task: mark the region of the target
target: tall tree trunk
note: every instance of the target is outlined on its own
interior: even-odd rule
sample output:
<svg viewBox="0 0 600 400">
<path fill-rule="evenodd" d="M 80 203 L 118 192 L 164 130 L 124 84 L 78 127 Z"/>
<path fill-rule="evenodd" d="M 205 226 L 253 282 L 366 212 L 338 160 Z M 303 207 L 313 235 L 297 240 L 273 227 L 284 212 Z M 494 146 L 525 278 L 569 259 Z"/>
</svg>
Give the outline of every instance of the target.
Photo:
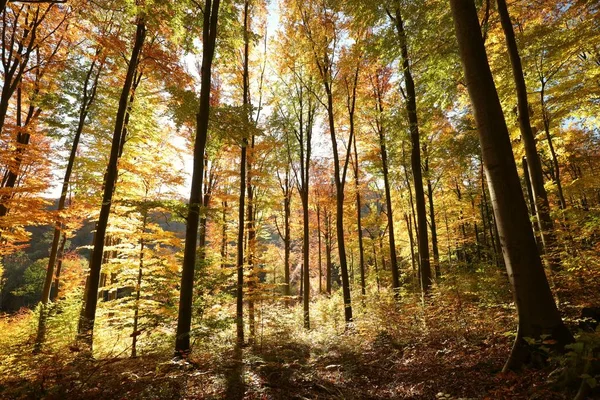
<svg viewBox="0 0 600 400">
<path fill-rule="evenodd" d="M 243 299 L 244 263 L 244 212 L 245 204 L 246 178 L 247 155 L 248 139 L 245 132 L 242 141 L 240 167 L 240 189 L 239 204 L 238 227 L 237 260 L 237 290 L 236 313 L 236 323 L 237 343 L 240 345 L 244 343 Z M 250 125 L 250 119 L 249 78 L 249 13 L 249 0 L 245 0 L 244 5 L 243 26 L 244 24 L 244 48 L 243 71 L 243 105 L 246 116 L 245 121 Z"/>
<path fill-rule="evenodd" d="M 399 6 L 396 6 L 394 21 L 399 35 L 401 52 L 402 64 L 406 93 L 406 105 L 410 129 L 412 150 L 411 153 L 411 164 L 412 168 L 415 193 L 415 200 L 417 211 L 417 220 L 418 226 L 417 241 L 419 253 L 421 285 L 424 294 L 428 294 L 432 281 L 431 269 L 430 266 L 425 199 L 423 185 L 420 146 L 419 127 L 417 113 L 415 86 L 410 67 L 410 63 L 408 53 L 407 39 Z"/>
<path fill-rule="evenodd" d="M 431 235 L 434 264 L 435 275 L 436 279 L 441 279 L 441 273 L 439 259 L 439 253 L 437 232 L 437 228 L 435 216 L 435 212 L 433 196 L 433 188 L 430 176 L 429 159 L 429 154 L 426 146 L 424 146 L 425 160 L 425 168 L 427 187 L 429 204 L 430 224 Z"/>
<path fill-rule="evenodd" d="M 517 337 L 510 356 L 505 366 L 505 370 L 518 368 L 525 362 L 530 354 L 525 338 L 539 339 L 541 335 L 548 334 L 556 341 L 559 348 L 573 341 L 573 337 L 563 323 L 553 298 L 536 245 L 533 231 L 529 222 L 528 213 L 518 176 L 507 127 L 489 66 L 480 28 L 476 9 L 473 0 L 450 0 L 457 38 L 468 90 L 473 108 L 483 155 L 485 171 L 488 178 L 493 207 L 497 222 L 506 267 L 512 286 L 519 320 Z"/>
<path fill-rule="evenodd" d="M 107 167 L 104 191 L 100 213 L 96 228 L 94 247 L 91 256 L 85 307 L 83 311 L 80 336 L 91 351 L 93 340 L 93 330 L 98 296 L 97 292 L 99 283 L 106 233 L 112 200 L 118 174 L 118 160 L 124 125 L 124 121 L 127 110 L 130 93 L 139 59 L 146 35 L 145 23 L 143 17 L 138 17 L 135 40 L 128 66 L 126 77 L 120 98 L 113 135 L 109 162 Z"/>
<path fill-rule="evenodd" d="M 290 280 L 290 264 L 291 242 L 290 224 L 291 208 L 291 193 L 289 193 L 289 177 L 290 176 L 286 175 L 286 186 L 284 202 L 284 274 L 284 294 L 289 297 L 291 295 Z M 286 174 L 289 174 L 289 171 L 286 171 Z"/>
<path fill-rule="evenodd" d="M 145 236 L 148 214 L 148 210 L 146 207 L 143 211 L 142 230 L 140 240 L 139 262 L 136 289 L 136 296 L 134 306 L 134 317 L 132 337 L 131 357 L 134 358 L 137 356 L 137 337 L 141 334 L 138 330 L 139 324 L 139 313 L 141 293 L 141 285 L 143 273 L 144 262 Z"/>
<path fill-rule="evenodd" d="M 304 289 L 303 296 L 303 320 L 305 329 L 310 329 L 309 300 L 310 302 L 310 270 L 309 266 L 310 264 L 309 257 L 310 237 L 309 214 L 309 192 L 308 188 L 309 170 L 309 166 L 306 162 L 305 169 L 305 176 L 303 176 L 303 186 L 301 192 L 301 197 L 303 212 L 303 273 L 302 277 Z M 308 156 L 310 158 L 310 151 Z"/>
<path fill-rule="evenodd" d="M 331 214 L 327 209 L 325 217 L 325 231 L 324 235 L 326 251 L 326 292 L 330 295 L 332 291 L 332 249 Z"/>
<path fill-rule="evenodd" d="M 317 203 L 317 225 L 318 247 L 318 254 L 319 276 L 319 294 L 323 293 L 322 292 L 322 280 L 323 276 L 322 269 L 322 248 L 321 241 L 322 243 L 321 236 L 322 238 L 321 231 L 321 211 L 319 203 Z"/>
<path fill-rule="evenodd" d="M 247 295 L 248 309 L 249 339 L 252 343 L 255 339 L 256 330 L 255 313 L 255 304 L 254 299 L 256 295 L 258 277 L 255 264 L 256 240 L 255 208 L 254 193 L 254 187 L 252 182 L 253 174 L 252 169 L 254 162 L 255 136 L 251 134 L 249 151 L 247 157 L 247 214 L 246 218 L 247 228 L 247 250 L 246 258 L 250 275 L 248 282 L 248 291 Z"/>
<path fill-rule="evenodd" d="M 228 202 L 223 200 L 222 205 L 222 220 L 221 243 L 221 249 L 220 253 L 221 257 L 221 268 L 225 268 L 227 264 L 226 261 L 228 254 L 227 244 L 228 240 L 227 229 L 228 224 L 227 215 Z"/>
<path fill-rule="evenodd" d="M 67 239 L 66 233 L 63 233 L 61 242 L 58 250 L 56 268 L 55 276 L 53 284 L 53 287 L 50 292 L 50 301 L 54 302 L 59 297 L 60 291 L 60 279 L 63 261 L 64 255 L 64 251 Z"/>
<path fill-rule="evenodd" d="M 212 64 L 214 55 L 217 32 L 217 25 L 220 0 L 206 0 L 204 8 L 203 35 L 203 48 L 201 72 L 202 80 L 201 85 L 199 110 L 196 116 L 196 138 L 194 148 L 194 158 L 191 189 L 189 199 L 183 262 L 180 289 L 180 294 L 175 346 L 175 357 L 185 357 L 190 351 L 190 337 L 192 314 L 192 304 L 200 212 L 200 208 L 202 192 L 202 184 L 204 173 L 204 160 L 208 131 L 210 108 L 210 97 Z"/>
<path fill-rule="evenodd" d="M 361 215 L 361 208 L 360 183 L 359 172 L 358 155 L 356 142 L 355 123 L 355 114 L 357 91 L 359 72 L 359 66 L 356 67 L 351 91 L 346 81 L 346 84 L 348 93 L 347 106 L 349 115 L 350 133 L 354 155 L 353 169 L 354 175 L 354 181 L 356 193 L 357 221 L 359 252 L 359 266 L 361 285 L 361 295 L 366 296 L 365 269 L 364 251 Z"/>
<path fill-rule="evenodd" d="M 333 95 L 330 84 L 331 83 L 325 82 L 325 88 L 327 95 L 327 106 L 329 127 L 333 151 L 334 174 L 334 178 L 336 193 L 336 229 L 342 286 L 344 306 L 344 314 L 346 323 L 350 323 L 353 319 L 352 314 L 350 287 L 346 253 L 344 231 L 344 190 L 346 174 L 348 163 L 348 158 L 347 156 L 341 172 L 340 169 L 340 164 L 335 126 Z M 350 148 L 350 143 L 348 143 L 348 156 Z M 353 139 L 351 135 L 350 141 Z"/>
<path fill-rule="evenodd" d="M 412 270 L 416 277 L 418 278 L 417 270 L 416 265 L 416 260 L 414 252 L 414 240 L 411 219 L 407 213 L 404 213 L 404 217 L 406 224 L 408 234 L 409 238 L 409 242 L 411 257 Z"/>
<path fill-rule="evenodd" d="M 72 171 L 77 153 L 78 146 L 88 113 L 91 106 L 95 100 L 98 81 L 104 65 L 104 59 L 100 60 L 95 59 L 92 62 L 84 80 L 82 102 L 79 113 L 79 118 L 78 123 L 73 140 L 69 157 L 63 180 L 62 188 L 57 209 L 58 214 L 65 209 Z M 58 215 L 54 233 L 42 295 L 41 300 L 43 304 L 47 303 L 49 299 L 54 275 L 54 271 L 62 229 L 61 217 Z M 101 48 L 96 51 L 96 58 L 100 55 Z M 100 64 L 96 67 L 97 61 Z"/>
<path fill-rule="evenodd" d="M 382 168 L 386 208 L 386 215 L 388 224 L 389 246 L 392 277 L 392 288 L 395 294 L 399 294 L 400 284 L 395 239 L 393 212 L 389 176 L 388 158 L 384 125 L 381 119 L 384 111 L 382 94 L 379 83 L 376 86 L 377 110 L 379 117 L 376 122 L 380 149 L 380 155 L 382 164 Z M 414 253 L 413 255 L 413 270 L 414 268 Z M 411 255 L 413 252 L 411 241 Z"/>
<path fill-rule="evenodd" d="M 559 267 L 560 259 L 556 254 L 556 240 L 553 223 L 550 213 L 550 208 L 546 190 L 544 186 L 542 166 L 537 152 L 535 136 L 532 129 L 530 119 L 526 85 L 513 27 L 505 0 L 497 0 L 499 14 L 505 37 L 517 93 L 519 126 L 527 157 L 527 164 L 534 203 L 532 214 L 537 215 L 538 224 L 543 247 L 548 256 L 548 265 L 554 270 Z M 562 186 L 560 188 L 561 203 L 564 207 L 564 197 L 562 197 Z M 544 124 L 546 127 L 546 115 L 544 111 Z M 554 153 L 552 160 L 556 160 Z"/>
<path fill-rule="evenodd" d="M 563 192 L 562 187 L 560 173 L 560 167 L 550 132 L 550 127 L 551 119 L 546 106 L 545 97 L 545 89 L 547 81 L 542 76 L 541 81 L 540 101 L 542 110 L 542 115 L 544 127 L 544 130 L 551 156 L 552 166 L 551 171 L 552 177 L 557 187 L 557 192 L 559 199 L 559 205 L 561 209 L 566 209 L 566 203 Z"/>
</svg>

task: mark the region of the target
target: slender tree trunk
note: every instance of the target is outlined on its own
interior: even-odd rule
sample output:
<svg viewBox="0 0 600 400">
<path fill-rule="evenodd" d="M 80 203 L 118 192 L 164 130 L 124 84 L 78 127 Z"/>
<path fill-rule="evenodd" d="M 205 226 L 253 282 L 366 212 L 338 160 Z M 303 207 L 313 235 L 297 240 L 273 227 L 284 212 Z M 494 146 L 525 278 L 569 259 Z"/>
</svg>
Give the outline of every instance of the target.
<svg viewBox="0 0 600 400">
<path fill-rule="evenodd" d="M 144 209 L 143 216 L 141 237 L 140 238 L 140 244 L 139 261 L 137 281 L 136 290 L 136 296 L 134 310 L 134 320 L 133 325 L 132 340 L 131 357 L 134 358 L 137 356 L 137 337 L 141 334 L 138 330 L 139 322 L 139 314 L 141 291 L 141 285 L 143 273 L 144 261 L 145 238 L 144 237 L 146 229 L 148 213 L 148 209 Z"/>
<path fill-rule="evenodd" d="M 99 62 L 95 59 L 91 64 L 84 81 L 82 104 L 80 108 L 78 124 L 75 133 L 63 181 L 62 189 L 57 209 L 58 214 L 65 209 L 70 180 L 79 142 L 89 110 L 95 99 L 96 91 L 99 78 L 104 65 L 104 59 L 100 60 L 96 71 L 96 63 Z M 60 215 L 58 215 L 54 232 L 45 279 L 42 291 L 41 301 L 43 312 L 47 311 L 46 306 L 47 302 L 56 299 L 58 294 L 58 286 L 60 270 L 57 268 L 55 277 L 55 267 L 57 256 L 59 253 L 59 247 L 62 230 L 62 224 Z M 45 339 L 46 321 L 46 316 L 41 315 L 38 327 L 38 333 L 36 341 L 36 347 L 40 349 Z M 63 249 L 67 237 L 63 234 L 61 249 Z M 99 48 L 96 52 L 96 57 L 98 57 L 101 51 Z M 55 289 L 54 296 L 52 292 L 53 281 Z M 61 259 L 59 266 L 63 263 Z"/>
<path fill-rule="evenodd" d="M 310 244 L 309 241 L 310 237 L 309 216 L 309 202 L 308 179 L 309 178 L 308 171 L 308 164 L 305 166 L 306 170 L 305 181 L 301 193 L 301 197 L 303 212 L 303 273 L 302 278 L 304 287 L 303 298 L 304 329 L 310 329 L 309 300 L 310 302 L 310 287 L 309 248 Z"/>
<path fill-rule="evenodd" d="M 441 273 L 439 261 L 439 253 L 437 232 L 437 228 L 435 216 L 435 212 L 433 196 L 433 188 L 430 177 L 429 158 L 429 154 L 424 144 L 425 162 L 425 169 L 429 204 L 430 224 L 431 235 L 433 255 L 434 259 L 434 264 L 435 276 L 438 281 L 441 277 Z"/>
<path fill-rule="evenodd" d="M 529 222 L 528 213 L 518 176 L 507 127 L 489 66 L 480 28 L 476 9 L 473 0 L 450 0 L 463 68 L 479 134 L 483 156 L 485 171 L 488 178 L 494 212 L 497 217 L 498 229 L 508 275 L 511 282 L 519 319 L 517 338 L 505 369 L 515 369 L 522 365 L 531 354 L 525 338 L 539 339 L 544 334 L 551 335 L 559 348 L 573 341 L 573 337 L 563 323 L 553 298 L 536 245 L 533 231 Z"/>
<path fill-rule="evenodd" d="M 244 219 L 246 175 L 248 139 L 245 133 L 242 142 L 240 168 L 240 186 L 239 209 L 238 223 L 237 264 L 237 285 L 236 320 L 237 341 L 238 345 L 244 344 L 243 300 L 244 262 Z M 243 72 L 243 105 L 246 116 L 246 122 L 250 125 L 250 119 L 249 78 L 249 0 L 245 0 L 244 5 L 244 49 Z"/>
<path fill-rule="evenodd" d="M 78 146 L 88 113 L 91 106 L 95 100 L 98 81 L 104 65 L 104 60 L 99 61 L 98 67 L 96 68 L 97 60 L 94 60 L 91 64 L 84 81 L 82 103 L 80 108 L 78 124 L 75 133 L 63 181 L 62 189 L 57 208 L 58 213 L 65 209 L 72 171 L 77 152 Z M 62 229 L 62 224 L 60 214 L 56 223 L 48 264 L 41 300 L 43 304 L 47 303 L 49 299 L 54 275 L 54 271 Z M 96 50 L 96 57 L 98 56 L 101 50 Z"/>
<path fill-rule="evenodd" d="M 411 261 L 413 273 L 415 274 L 415 277 L 419 277 L 417 275 L 416 260 L 414 252 L 414 242 L 413 231 L 410 216 L 406 213 L 404 213 L 404 217 L 406 224 L 407 229 L 409 238 L 409 243 L 411 255 Z"/>
<path fill-rule="evenodd" d="M 350 286 L 345 245 L 343 213 L 344 215 L 344 197 L 345 175 L 348 162 L 348 157 L 346 157 L 342 175 L 340 169 L 340 164 L 335 126 L 333 96 L 330 85 L 326 84 L 328 119 L 334 159 L 334 177 L 336 192 L 336 230 L 337 236 L 340 267 L 344 305 L 344 314 L 346 323 L 352 322 L 352 312 Z"/>
<path fill-rule="evenodd" d="M 291 242 L 290 224 L 291 208 L 291 193 L 289 193 L 289 176 L 286 176 L 286 186 L 284 202 L 284 272 L 284 293 L 287 297 L 291 296 L 290 279 L 290 264 Z"/>
<path fill-rule="evenodd" d="M 550 132 L 550 116 L 545 103 L 545 89 L 546 81 L 542 77 L 540 96 L 540 100 L 542 111 L 542 115 L 544 127 L 544 130 L 551 156 L 552 166 L 551 170 L 553 179 L 557 187 L 557 192 L 559 199 L 559 205 L 561 209 L 566 209 L 566 203 L 563 192 L 562 187 L 560 173 L 560 167 Z"/>
<path fill-rule="evenodd" d="M 204 8 L 203 43 L 203 50 L 201 72 L 202 77 L 199 108 L 196 118 L 196 138 L 194 148 L 194 158 L 191 189 L 189 200 L 183 263 L 180 288 L 180 294 L 175 347 L 175 357 L 185 357 L 190 351 L 190 337 L 192 314 L 192 304 L 200 212 L 205 152 L 208 132 L 210 105 L 211 73 L 217 33 L 217 25 L 220 0 L 206 0 Z"/>
<path fill-rule="evenodd" d="M 227 243 L 228 239 L 227 232 L 227 228 L 228 224 L 227 215 L 228 202 L 223 200 L 222 205 L 222 220 L 221 243 L 221 249 L 220 253 L 221 257 L 221 268 L 223 268 L 227 265 L 226 260 L 228 255 L 227 248 Z"/>
<path fill-rule="evenodd" d="M 112 199 L 117 179 L 118 158 L 122 137 L 125 117 L 127 110 L 129 97 L 134 77 L 146 34 L 145 24 L 143 18 L 138 17 L 135 39 L 124 84 L 120 98 L 113 135 L 109 162 L 107 168 L 105 185 L 100 215 L 96 227 L 95 240 L 90 262 L 89 280 L 86 293 L 87 297 L 83 314 L 80 334 L 84 343 L 92 350 L 94 321 L 98 297 L 97 293 L 104 250 L 104 246 Z"/>
<path fill-rule="evenodd" d="M 332 247 L 331 216 L 329 211 L 326 211 L 325 220 L 325 233 L 324 235 L 326 251 L 326 290 L 329 295 L 331 295 L 332 289 Z"/>
<path fill-rule="evenodd" d="M 389 178 L 388 156 L 387 151 L 385 132 L 383 123 L 378 121 L 378 132 L 383 175 L 386 207 L 386 218 L 387 216 L 390 257 L 392 276 L 392 288 L 397 295 L 400 288 L 399 271 L 397 259 L 395 239 L 394 224 L 392 202 Z M 378 105 L 378 112 L 380 116 L 383 114 L 383 104 L 380 90 L 377 91 Z M 414 268 L 414 256 L 411 241 L 411 254 L 413 254 L 413 270 Z"/>
<path fill-rule="evenodd" d="M 410 67 L 406 34 L 404 28 L 399 6 L 397 5 L 394 19 L 400 40 L 403 73 L 406 90 L 406 105 L 410 129 L 412 150 L 411 153 L 411 162 L 413 175 L 417 213 L 418 230 L 417 241 L 419 253 L 421 284 L 424 295 L 428 293 L 432 282 L 432 278 L 430 264 L 425 200 L 423 186 L 422 171 L 420 151 L 420 139 L 417 112 L 415 87 Z"/>
<path fill-rule="evenodd" d="M 63 261 L 64 255 L 64 249 L 66 244 L 67 238 L 66 233 L 63 233 L 61 242 L 58 251 L 56 267 L 55 277 L 53 285 L 53 288 L 50 293 L 50 301 L 54 302 L 58 298 L 60 297 L 60 279 Z"/>
<path fill-rule="evenodd" d="M 254 192 L 254 187 L 252 182 L 253 174 L 252 169 L 254 162 L 255 136 L 251 133 L 249 152 L 247 156 L 247 218 L 247 241 L 248 241 L 246 258 L 250 275 L 248 282 L 248 291 L 247 295 L 248 309 L 249 340 L 254 343 L 256 332 L 255 309 L 255 304 L 254 300 L 256 296 L 258 278 L 255 263 L 256 241 L 255 209 Z"/>
<path fill-rule="evenodd" d="M 318 254 L 319 276 L 319 294 L 323 293 L 322 292 L 322 280 L 323 276 L 322 269 L 322 260 L 321 231 L 321 211 L 320 206 L 317 202 L 317 225 L 318 247 Z"/>
<path fill-rule="evenodd" d="M 499 15 L 504 32 L 516 88 L 518 103 L 518 113 L 520 130 L 526 152 L 528 173 L 531 183 L 531 194 L 534 200 L 532 214 L 537 216 L 541 239 L 544 250 L 548 255 L 548 263 L 552 270 L 558 269 L 561 260 L 556 254 L 556 240 L 553 223 L 550 213 L 550 206 L 544 185 L 542 167 L 537 150 L 535 136 L 531 127 L 526 85 L 513 27 L 505 0 L 497 0 Z M 562 197 L 562 188 L 559 183 L 559 195 L 561 199 L 561 204 L 564 209 L 564 197 Z M 544 122 L 545 128 L 547 112 L 543 111 Z M 553 150 L 553 160 L 557 160 Z M 548 129 L 546 129 L 547 137 L 549 138 Z M 551 140 L 548 139 L 552 150 Z M 542 104 L 544 99 L 542 93 Z"/>
</svg>

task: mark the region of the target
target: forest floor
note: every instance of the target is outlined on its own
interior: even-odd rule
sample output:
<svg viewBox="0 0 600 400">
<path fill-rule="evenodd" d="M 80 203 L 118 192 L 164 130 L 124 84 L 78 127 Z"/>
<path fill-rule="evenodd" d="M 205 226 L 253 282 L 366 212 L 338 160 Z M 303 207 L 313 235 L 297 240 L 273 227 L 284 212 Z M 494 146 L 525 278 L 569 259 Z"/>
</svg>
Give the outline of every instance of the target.
<svg viewBox="0 0 600 400">
<path fill-rule="evenodd" d="M 307 332 L 300 327 L 301 310 L 269 303 L 260 315 L 254 344 L 235 349 L 232 331 L 197 340 L 192 354 L 187 361 L 174 362 L 168 349 L 145 349 L 142 356 L 135 358 L 126 357 L 127 352 L 86 358 L 72 346 L 31 355 L 32 338 L 25 335 L 32 323 L 22 316 L 14 316 L 0 324 L 0 331 L 11 325 L 15 335 L 24 335 L 22 340 L 0 339 L 0 399 L 319 399 L 573 399 L 579 380 L 558 387 L 548 378 L 565 360 L 558 358 L 537 369 L 526 368 L 518 373 L 501 373 L 514 338 L 515 318 L 511 303 L 487 302 L 466 293 L 446 293 L 433 297 L 426 307 L 413 299 L 399 307 L 387 298 L 380 299 L 376 307 L 355 307 L 356 324 L 347 331 L 339 318 L 338 299 L 324 299 L 314 303 L 312 314 L 314 328 Z M 582 305 L 599 300 L 597 287 L 564 295 L 561 309 L 573 331 Z M 20 322 L 22 330 L 15 328 Z"/>
</svg>

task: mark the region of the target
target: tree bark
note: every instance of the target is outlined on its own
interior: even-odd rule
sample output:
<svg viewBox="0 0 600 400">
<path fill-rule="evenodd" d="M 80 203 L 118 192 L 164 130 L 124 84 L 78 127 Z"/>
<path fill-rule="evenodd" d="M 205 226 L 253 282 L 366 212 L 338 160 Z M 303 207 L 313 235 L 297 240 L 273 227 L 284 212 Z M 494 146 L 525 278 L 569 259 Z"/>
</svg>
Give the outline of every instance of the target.
<svg viewBox="0 0 600 400">
<path fill-rule="evenodd" d="M 490 194 L 499 232 L 506 267 L 513 289 L 513 293 L 519 319 L 517 337 L 510 356 L 505 366 L 505 370 L 519 368 L 530 355 L 529 348 L 524 338 L 538 339 L 545 334 L 551 335 L 559 348 L 573 341 L 573 337 L 563 323 L 553 298 L 536 245 L 532 228 L 529 222 L 528 213 L 518 176 L 507 127 L 489 66 L 475 6 L 473 0 L 450 0 L 457 38 L 468 90 L 473 108 L 483 155 L 485 171 L 488 178 Z"/>
<path fill-rule="evenodd" d="M 132 337 L 131 357 L 134 358 L 137 356 L 137 338 L 141 332 L 138 331 L 139 321 L 139 313 L 141 293 L 141 285 L 143 273 L 144 261 L 145 238 L 144 237 L 146 229 L 148 214 L 148 210 L 146 207 L 143 212 L 142 230 L 140 240 L 140 245 L 139 260 L 135 302 L 134 309 L 134 317 Z"/>
<path fill-rule="evenodd" d="M 79 118 L 78 123 L 73 140 L 69 157 L 63 180 L 62 188 L 57 209 L 58 214 L 65 209 L 70 182 L 71 175 L 77 153 L 78 146 L 88 113 L 91 106 L 95 100 L 98 81 L 104 65 L 104 60 L 96 60 L 95 58 L 92 62 L 84 80 L 82 102 L 79 113 Z M 47 303 L 49 299 L 54 275 L 54 270 L 63 226 L 60 215 L 58 215 L 53 238 L 41 300 L 43 304 Z M 100 48 L 96 52 L 96 58 L 100 55 Z M 97 69 L 95 63 L 99 62 Z"/>
<path fill-rule="evenodd" d="M 413 175 L 418 228 L 417 237 L 417 243 L 419 252 L 421 284 L 424 295 L 428 293 L 432 283 L 432 279 L 429 255 L 429 246 L 428 242 L 426 210 L 422 174 L 419 127 L 417 113 L 415 84 L 411 73 L 406 34 L 404 28 L 403 22 L 399 6 L 395 8 L 395 15 L 394 20 L 398 33 L 400 41 L 402 64 L 406 93 L 406 106 L 409 122 L 412 148 L 411 155 L 411 163 Z"/>
<path fill-rule="evenodd" d="M 175 347 L 175 357 L 185 357 L 190 351 L 190 335 L 192 315 L 192 305 L 194 281 L 202 189 L 202 182 L 204 174 L 204 160 L 208 131 L 210 107 L 211 73 L 217 33 L 217 25 L 220 0 L 206 0 L 204 8 L 203 35 L 203 53 L 202 57 L 200 103 L 198 112 L 196 116 L 196 136 L 194 148 L 194 157 L 191 190 L 189 199 L 183 262 L 180 289 L 180 294 Z"/>
<path fill-rule="evenodd" d="M 244 131 L 244 138 L 242 139 L 240 169 L 240 189 L 239 204 L 238 227 L 237 258 L 237 288 L 236 311 L 236 324 L 237 344 L 241 346 L 244 342 L 243 302 L 244 262 L 244 218 L 246 179 L 247 155 L 248 139 Z M 249 0 L 245 0 L 244 5 L 243 25 L 244 27 L 244 48 L 243 71 L 243 108 L 246 115 L 245 120 L 248 125 L 250 124 L 250 114 L 249 83 L 249 31 Z"/>
<path fill-rule="evenodd" d="M 113 135 L 109 162 L 107 168 L 105 185 L 100 215 L 96 227 L 95 240 L 90 262 L 90 269 L 86 291 L 86 301 L 81 320 L 82 321 L 80 334 L 84 344 L 88 345 L 90 352 L 92 348 L 94 323 L 98 296 L 97 292 L 99 283 L 106 233 L 113 195 L 118 175 L 118 160 L 124 125 L 124 121 L 127 110 L 129 97 L 139 59 L 146 35 L 146 29 L 143 17 L 138 17 L 135 39 L 122 92 L 120 98 Z"/>
<path fill-rule="evenodd" d="M 395 238 L 393 212 L 389 176 L 388 156 L 387 151 L 385 130 L 382 118 L 384 110 L 382 92 L 379 86 L 379 82 L 376 83 L 376 90 L 377 112 L 379 116 L 376 123 L 377 127 L 380 150 L 380 154 L 382 165 L 382 169 L 384 184 L 387 224 L 388 223 L 389 246 L 392 277 L 392 288 L 397 296 L 399 292 L 400 287 L 399 272 L 397 258 Z M 411 241 L 411 254 L 413 253 L 412 240 Z M 414 270 L 414 253 L 412 260 Z"/>
<path fill-rule="evenodd" d="M 536 215 L 543 247 L 548 256 L 548 262 L 551 269 L 556 270 L 560 264 L 560 259 L 556 254 L 556 240 L 553 223 L 550 213 L 550 208 L 546 190 L 545 191 L 542 167 L 537 150 L 535 136 L 532 129 L 530 119 L 526 85 L 520 56 L 518 50 L 513 27 L 505 0 L 497 0 L 499 14 L 505 37 L 517 93 L 519 126 L 527 157 L 527 167 L 531 184 L 531 194 L 534 200 L 532 211 L 532 215 Z M 561 197 L 561 204 L 564 204 L 564 198 Z M 562 186 L 560 192 L 562 196 Z"/>
</svg>

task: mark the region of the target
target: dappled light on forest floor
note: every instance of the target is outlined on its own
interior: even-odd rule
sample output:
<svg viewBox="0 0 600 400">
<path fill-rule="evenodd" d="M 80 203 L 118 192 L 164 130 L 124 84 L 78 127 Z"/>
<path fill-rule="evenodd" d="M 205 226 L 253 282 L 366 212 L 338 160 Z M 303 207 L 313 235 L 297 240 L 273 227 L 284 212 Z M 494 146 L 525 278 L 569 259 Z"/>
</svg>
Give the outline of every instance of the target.
<svg viewBox="0 0 600 400">
<path fill-rule="evenodd" d="M 510 303 L 491 305 L 453 290 L 441 297 L 445 287 L 434 291 L 425 309 L 413 296 L 404 296 L 397 305 L 384 293 L 369 298 L 366 308 L 357 307 L 356 321 L 349 330 L 331 320 L 331 310 L 341 306 L 341 296 L 323 297 L 312 303 L 315 328 L 307 332 L 301 328 L 302 308 L 298 305 L 289 308 L 277 302 L 264 302 L 260 308 L 259 332 L 252 345 L 236 346 L 230 329 L 217 330 L 197 341 L 189 359 L 172 361 L 168 339 L 162 349 L 145 348 L 138 358 L 128 358 L 121 348 L 127 348 L 129 339 L 121 338 L 116 344 L 109 330 L 100 329 L 104 336 L 98 336 L 95 341 L 101 349 L 113 348 L 112 353 L 96 354 L 94 359 L 84 357 L 65 339 L 54 338 L 53 349 L 37 355 L 31 354 L 35 329 L 33 312 L 2 319 L 2 328 L 14 333 L 2 339 L 0 398 L 91 399 L 111 398 L 144 399 L 175 399 L 214 398 L 237 399 L 508 399 L 522 398 L 543 399 L 565 399 L 565 389 L 551 384 L 548 377 L 560 364 L 553 360 L 543 369 L 526 369 L 518 373 L 500 373 L 513 341 L 515 322 Z M 582 299 L 576 295 L 570 299 L 579 303 Z M 569 312 L 576 318 L 574 306 Z"/>
</svg>

